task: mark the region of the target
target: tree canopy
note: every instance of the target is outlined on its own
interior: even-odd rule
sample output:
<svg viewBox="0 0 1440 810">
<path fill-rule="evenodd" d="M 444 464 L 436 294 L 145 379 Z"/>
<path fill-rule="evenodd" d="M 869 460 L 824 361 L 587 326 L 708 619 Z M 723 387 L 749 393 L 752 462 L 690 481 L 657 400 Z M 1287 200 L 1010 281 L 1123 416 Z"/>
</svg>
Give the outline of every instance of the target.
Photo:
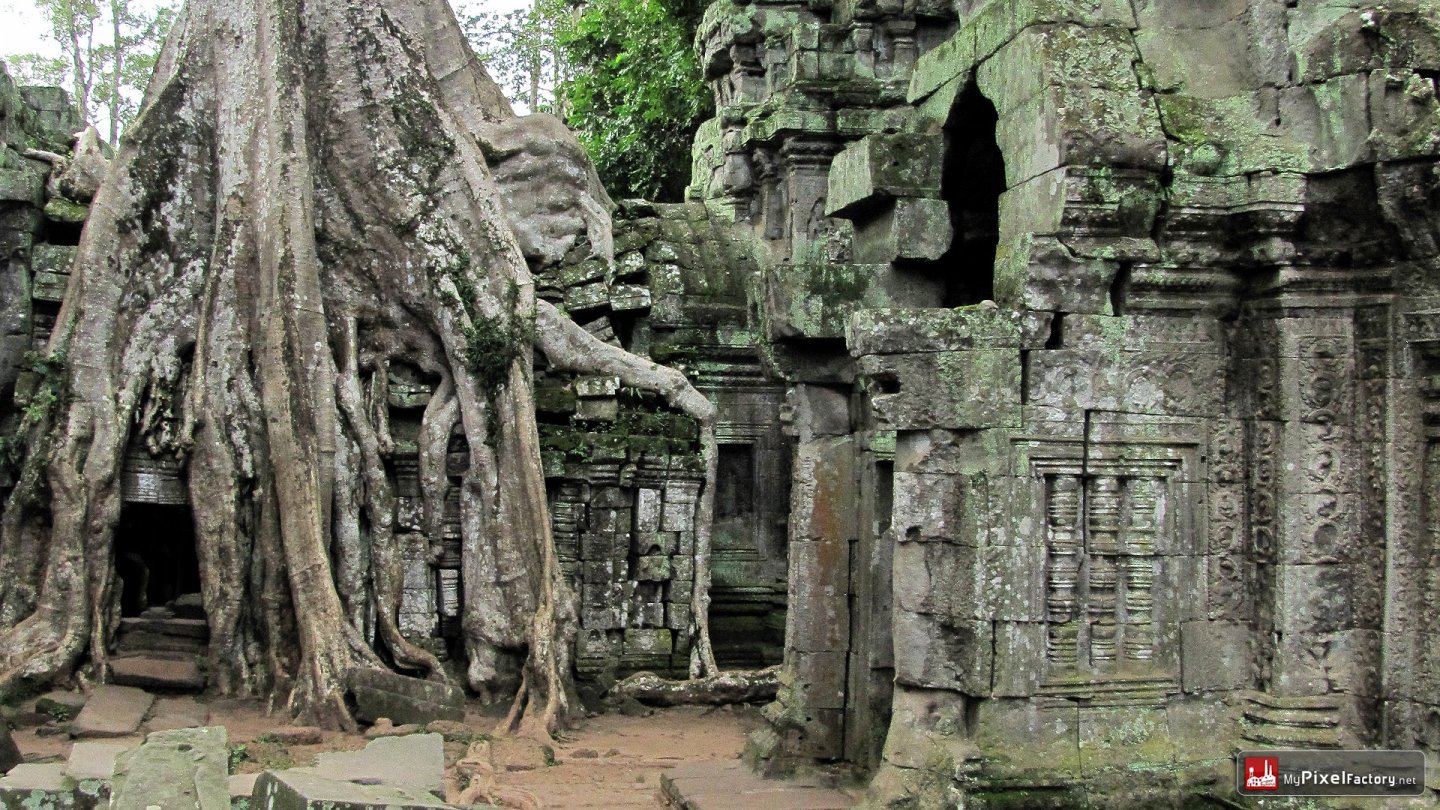
<svg viewBox="0 0 1440 810">
<path fill-rule="evenodd" d="M 505 15 L 462 10 L 468 36 L 512 98 L 561 116 L 586 147 L 607 190 L 615 197 L 640 197 L 661 201 L 679 201 L 689 180 L 691 147 L 696 128 L 713 110 L 713 98 L 703 81 L 692 43 L 705 4 L 699 0 L 590 0 L 576 7 L 559 0 L 539 0 L 534 6 Z"/>
</svg>

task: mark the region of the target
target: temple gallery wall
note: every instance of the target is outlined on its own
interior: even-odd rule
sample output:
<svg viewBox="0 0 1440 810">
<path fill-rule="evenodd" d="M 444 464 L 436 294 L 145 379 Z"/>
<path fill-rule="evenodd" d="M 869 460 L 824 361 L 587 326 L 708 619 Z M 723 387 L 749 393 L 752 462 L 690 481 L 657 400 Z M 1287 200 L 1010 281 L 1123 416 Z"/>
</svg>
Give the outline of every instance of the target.
<svg viewBox="0 0 1440 810">
<path fill-rule="evenodd" d="M 716 0 L 695 39 L 718 110 L 697 137 L 686 203 L 616 202 L 612 257 L 520 239 L 540 298 L 557 304 L 596 339 L 681 370 L 717 408 L 709 631 L 722 669 L 781 666 L 781 692 L 746 748 L 747 762 L 771 774 L 842 762 L 866 777 L 873 807 L 994 806 L 1163 801 L 1231 792 L 1233 751 L 1262 747 L 1440 749 L 1440 111 L 1440 8 L 1434 3 L 1133 0 Z M 698 421 L 612 375 L 563 372 L 537 357 L 534 398 L 549 515 L 560 567 L 578 599 L 573 664 L 582 695 L 642 669 L 683 678 L 695 643 L 696 516 L 706 472 Z M 58 186 L 12 145 L 61 141 L 77 127 L 57 94 L 5 84 L 1 169 L 0 388 L 14 426 L 45 386 L 29 351 L 43 349 L 62 302 L 88 199 Z M 399 361 L 369 397 L 395 440 L 384 467 L 394 487 L 394 532 L 404 563 L 398 628 L 411 643 L 463 670 L 461 489 L 469 455 L 458 433 L 444 456 L 449 495 L 435 520 L 422 497 L 422 419 L 440 381 L 419 364 Z M 115 565 L 144 568 L 146 586 L 124 585 L 119 608 L 127 616 L 200 590 L 185 459 L 136 444 L 125 454 Z M 355 625 L 375 634 L 374 617 L 356 610 Z"/>
</svg>

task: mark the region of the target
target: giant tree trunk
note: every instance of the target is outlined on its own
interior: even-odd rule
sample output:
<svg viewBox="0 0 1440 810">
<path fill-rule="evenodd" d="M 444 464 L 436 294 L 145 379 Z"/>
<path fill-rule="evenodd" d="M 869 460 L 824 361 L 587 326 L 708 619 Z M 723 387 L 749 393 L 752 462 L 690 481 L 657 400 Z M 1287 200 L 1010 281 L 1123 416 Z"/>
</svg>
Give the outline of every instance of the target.
<svg viewBox="0 0 1440 810">
<path fill-rule="evenodd" d="M 167 43 L 143 105 L 93 206 L 50 349 L 55 365 L 53 404 L 28 416 L 29 452 L 0 527 L 0 570 L 29 572 L 0 590 L 0 690 L 61 675 L 89 656 L 104 678 L 106 645 L 118 614 L 112 546 L 121 503 L 119 473 L 129 446 L 186 459 L 211 636 L 211 683 L 222 693 L 271 693 L 308 719 L 348 726 L 342 678 L 349 667 L 387 666 L 430 678 L 445 678 L 436 658 L 406 641 L 397 628 L 400 556 L 393 530 L 394 495 L 385 468 L 393 444 L 382 416 L 387 369 L 401 360 L 439 381 L 421 424 L 420 468 L 427 526 L 437 530 L 444 498 L 446 445 L 457 421 L 468 441 L 469 465 L 462 489 L 464 631 L 471 687 L 488 694 L 503 686 L 500 660 L 524 655 L 523 680 L 509 725 L 547 734 L 568 715 L 575 602 L 560 573 L 548 521 L 532 399 L 532 340 L 554 365 L 617 374 L 633 385 L 655 387 L 712 433 L 713 408 L 679 374 L 599 343 L 533 294 L 532 280 L 482 152 L 497 134 L 515 126 L 510 108 L 471 54 L 444 0 L 191 0 Z M 584 179 L 578 218 L 597 252 L 609 250 L 605 201 L 588 164 L 537 175 Z M 580 149 L 552 139 L 544 160 L 573 161 Z M 355 624 L 368 606 L 374 610 L 376 645 Z M 371 597 L 355 591 L 367 570 Z M 700 508 L 707 530 L 711 485 Z M 704 442 L 713 476 L 713 439 Z"/>
</svg>

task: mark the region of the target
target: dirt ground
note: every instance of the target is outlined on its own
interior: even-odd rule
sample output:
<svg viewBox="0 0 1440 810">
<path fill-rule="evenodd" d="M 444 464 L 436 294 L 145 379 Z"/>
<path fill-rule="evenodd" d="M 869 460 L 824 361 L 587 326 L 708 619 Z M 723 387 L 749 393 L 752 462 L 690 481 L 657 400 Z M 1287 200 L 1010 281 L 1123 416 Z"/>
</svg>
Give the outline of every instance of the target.
<svg viewBox="0 0 1440 810">
<path fill-rule="evenodd" d="M 550 752 L 529 743 L 496 738 L 488 743 L 498 783 L 512 799 L 510 805 L 563 809 L 650 810 L 667 807 L 659 795 L 660 772 L 682 763 L 709 760 L 733 760 L 739 756 L 747 733 L 760 725 L 758 710 L 748 707 L 660 709 L 641 717 L 607 714 L 589 718 L 557 740 Z M 215 701 L 203 705 L 209 712 L 208 724 L 225 726 L 232 749 L 244 746 L 235 756 L 235 772 L 246 773 L 311 764 L 316 753 L 360 749 L 370 740 L 363 735 L 326 731 L 318 745 L 287 745 L 266 738 L 285 722 L 278 716 L 267 715 L 262 704 L 252 701 Z M 57 723 L 47 726 L 17 729 L 13 734 L 27 762 L 65 760 L 73 742 Z M 472 746 L 495 728 L 502 709 L 473 707 L 465 719 L 473 739 L 446 736 L 446 769 L 473 752 Z M 144 737 L 138 734 L 114 740 L 139 745 Z M 515 795 L 527 797 L 525 802 L 513 801 Z"/>
</svg>

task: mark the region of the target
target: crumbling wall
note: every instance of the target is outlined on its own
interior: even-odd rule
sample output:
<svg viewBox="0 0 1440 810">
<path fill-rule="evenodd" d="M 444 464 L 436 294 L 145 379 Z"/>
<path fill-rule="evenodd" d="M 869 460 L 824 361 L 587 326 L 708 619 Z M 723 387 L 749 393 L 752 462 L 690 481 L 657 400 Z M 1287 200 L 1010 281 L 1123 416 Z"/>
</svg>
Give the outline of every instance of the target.
<svg viewBox="0 0 1440 810">
<path fill-rule="evenodd" d="M 56 88 L 18 87 L 0 64 L 0 263 L 0 395 L 0 428 L 9 443 L 18 423 L 19 411 L 34 394 L 43 375 L 50 369 L 42 356 L 64 292 L 87 201 L 67 200 L 50 181 L 53 166 L 45 160 L 25 155 L 37 151 L 69 154 L 76 133 L 84 126 L 63 92 Z M 1 446 L 7 456 L 15 449 Z"/>
<path fill-rule="evenodd" d="M 785 686 L 749 753 L 771 770 L 823 759 L 878 766 L 873 800 L 1073 802 L 1114 789 L 1142 768 L 1153 798 L 1229 790 L 1232 751 L 1258 745 L 1436 747 L 1436 666 L 1425 638 L 1435 580 L 1426 384 L 1432 359 L 1440 118 L 1435 4 L 1023 2 L 995 0 L 947 5 L 715 3 L 697 38 L 719 107 L 696 141 L 693 194 L 762 242 L 765 259 L 751 298 L 775 372 L 787 382 L 796 438 Z"/>
</svg>

